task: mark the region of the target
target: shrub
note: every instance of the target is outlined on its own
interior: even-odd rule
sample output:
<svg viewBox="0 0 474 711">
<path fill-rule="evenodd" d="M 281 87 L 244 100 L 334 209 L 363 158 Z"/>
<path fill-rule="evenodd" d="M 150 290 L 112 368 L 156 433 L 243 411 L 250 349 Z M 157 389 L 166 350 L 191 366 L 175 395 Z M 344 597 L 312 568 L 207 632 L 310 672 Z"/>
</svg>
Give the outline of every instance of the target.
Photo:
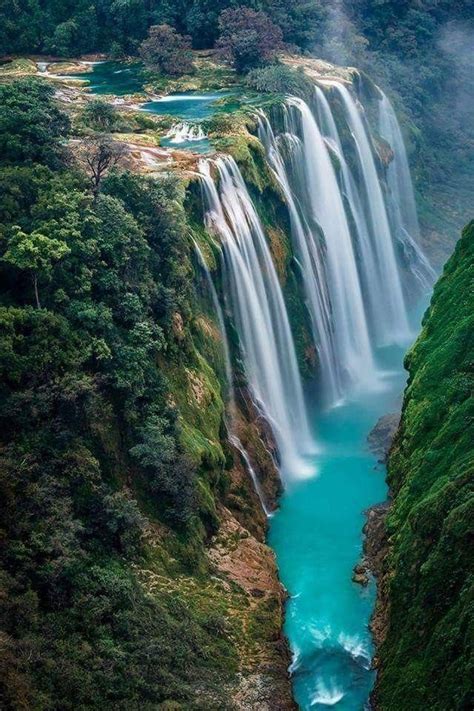
<svg viewBox="0 0 474 711">
<path fill-rule="evenodd" d="M 103 131 L 109 131 L 114 127 L 117 118 L 114 106 L 100 99 L 95 99 L 86 105 L 84 112 L 84 119 L 87 124 L 93 128 Z"/>
<path fill-rule="evenodd" d="M 307 78 L 303 71 L 294 70 L 285 65 L 277 64 L 273 64 L 268 66 L 254 69 L 249 72 L 246 79 L 247 86 L 259 92 L 286 94 L 295 95 L 304 98 L 311 96 L 314 89 L 312 82 Z"/>
</svg>

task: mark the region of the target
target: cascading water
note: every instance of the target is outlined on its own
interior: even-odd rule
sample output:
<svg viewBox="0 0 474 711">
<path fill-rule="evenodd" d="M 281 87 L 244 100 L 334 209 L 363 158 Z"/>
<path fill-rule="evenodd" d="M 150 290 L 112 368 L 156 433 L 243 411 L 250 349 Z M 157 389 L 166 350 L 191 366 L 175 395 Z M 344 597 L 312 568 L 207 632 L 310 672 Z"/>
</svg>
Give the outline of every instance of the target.
<svg viewBox="0 0 474 711">
<path fill-rule="evenodd" d="M 312 260 L 305 259 L 304 249 L 300 254 L 304 270 L 308 272 L 306 278 L 308 301 L 312 298 L 311 281 L 316 282 L 323 299 L 324 311 L 312 320 L 317 324 L 322 386 L 329 403 L 335 403 L 344 397 L 352 386 L 365 382 L 375 369 L 373 362 L 369 333 L 356 259 L 342 197 L 328 149 L 311 110 L 303 100 L 291 97 L 286 101 L 285 114 L 286 133 L 298 138 L 299 148 L 297 156 L 299 177 L 293 180 L 291 188 L 307 218 L 306 242 L 311 251 Z M 296 243 L 297 249 L 301 241 L 298 237 Z"/>
<path fill-rule="evenodd" d="M 322 258 L 318 250 L 318 245 L 298 208 L 291 190 L 283 158 L 281 154 L 271 126 L 264 113 L 258 115 L 259 137 L 266 149 L 268 158 L 284 194 L 289 210 L 292 233 L 298 256 L 304 283 L 306 299 L 312 322 L 314 342 L 318 344 L 318 352 L 322 377 L 332 394 L 340 393 L 342 389 L 342 379 L 338 367 L 337 349 L 331 324 L 331 313 Z M 294 146 L 296 137 L 286 134 L 285 138 L 294 140 L 289 142 Z"/>
<path fill-rule="evenodd" d="M 223 344 L 226 375 L 227 382 L 229 390 L 229 399 L 227 425 L 228 437 L 232 445 L 238 450 L 244 461 L 252 480 L 255 491 L 260 501 L 263 511 L 268 518 L 272 515 L 265 501 L 265 497 L 256 472 L 252 464 L 248 453 L 234 430 L 235 397 L 234 394 L 232 370 L 229 345 L 223 312 L 219 300 L 210 272 L 204 257 L 197 243 L 193 240 L 196 253 L 200 264 L 204 272 L 207 284 L 210 292 L 213 305 L 217 316 Z"/>
<path fill-rule="evenodd" d="M 342 103 L 341 135 L 325 90 L 317 86 L 311 108 L 299 99 L 288 98 L 282 116 L 273 110 L 270 119 L 260 112 L 258 119 L 260 139 L 289 208 L 293 246 L 301 271 L 319 355 L 320 379 L 334 402 L 342 394 L 343 406 L 317 412 L 318 436 L 322 447 L 318 456 L 318 476 L 286 490 L 270 527 L 270 542 L 276 551 L 282 580 L 290 594 L 284 626 L 294 655 L 290 669 L 297 704 L 306 711 L 334 706 L 343 711 L 366 708 L 375 673 L 370 667 L 373 648 L 368 623 L 374 602 L 373 583 L 362 590 L 351 582 L 351 570 L 360 551 L 364 509 L 387 496 L 383 478 L 373 475 L 374 460 L 367 451 L 366 435 L 380 415 L 394 408 L 405 378 L 401 365 L 402 347 L 396 344 L 410 335 L 401 277 L 409 276 L 390 223 L 382 180 L 378 175 L 370 138 L 359 108 L 345 87 L 330 92 L 332 100 Z M 364 377 L 373 373 L 375 359 L 384 374 L 384 387 L 373 389 Z M 393 200 L 402 199 L 393 192 Z"/>
<path fill-rule="evenodd" d="M 213 305 L 217 316 L 223 344 L 225 368 L 227 384 L 229 389 L 229 399 L 231 409 L 233 409 L 235 399 L 234 394 L 232 370 L 229 345 L 223 312 L 219 300 L 211 275 L 203 254 L 196 241 L 193 240 L 195 250 L 200 264 L 204 272 L 207 284 L 210 292 Z"/>
<path fill-rule="evenodd" d="M 342 182 L 343 195 L 348 205 L 349 213 L 352 219 L 354 235 L 353 239 L 364 302 L 368 315 L 371 334 L 375 340 L 381 340 L 380 330 L 385 321 L 384 306 L 380 298 L 379 289 L 374 288 L 374 276 L 377 271 L 374 251 L 371 243 L 369 230 L 357 184 L 345 158 L 338 130 L 326 97 L 320 87 L 316 86 L 315 91 L 316 107 L 322 132 L 330 149 L 336 156 Z"/>
<path fill-rule="evenodd" d="M 387 170 L 387 179 L 389 190 L 389 211 L 395 234 L 403 248 L 406 261 L 411 272 L 417 280 L 419 289 L 426 293 L 435 281 L 436 275 L 419 245 L 420 234 L 413 188 L 405 146 L 398 121 L 393 108 L 387 96 L 379 89 L 381 96 L 379 103 L 379 133 L 390 145 L 394 152 L 394 156 Z"/>
<path fill-rule="evenodd" d="M 195 141 L 200 141 L 206 138 L 206 136 L 200 125 L 186 122 L 182 122 L 175 125 L 169 130 L 165 137 L 168 138 L 171 144 L 180 144 Z"/>
<path fill-rule="evenodd" d="M 263 229 L 237 166 L 231 158 L 200 161 L 207 229 L 217 235 L 222 246 L 224 291 L 237 330 L 250 392 L 273 430 L 282 461 L 282 475 L 287 484 L 277 512 L 272 515 L 269 540 L 276 552 L 282 581 L 289 591 L 285 628 L 294 655 L 290 669 L 297 703 L 306 711 L 334 706 L 344 711 L 365 708 L 375 674 L 370 665 L 373 648 L 368 623 L 374 602 L 374 585 L 361 590 L 351 582 L 351 571 L 360 552 L 364 509 L 387 496 L 383 478 L 373 475 L 374 460 L 366 448 L 366 435 L 380 415 L 392 409 L 403 385 L 402 350 L 397 344 L 409 334 L 403 279 L 411 269 L 416 275 L 417 261 L 404 262 L 400 244 L 406 245 L 394 227 L 395 219 L 408 233 L 409 215 L 402 206 L 395 215 L 390 202 L 404 199 L 387 168 L 387 191 L 379 178 L 371 139 L 361 108 L 345 85 L 332 81 L 327 91 L 317 86 L 310 106 L 299 98 L 288 98 L 279 112 L 258 115 L 259 137 L 288 208 L 295 259 L 300 269 L 319 359 L 320 381 L 329 402 L 342 405 L 317 412 L 318 440 L 322 445 L 311 467 L 308 445 L 311 441 L 293 342 L 282 293 Z M 241 452 L 260 496 L 258 479 L 246 452 L 229 436 Z M 379 383 L 375 362 L 385 367 L 384 388 L 372 388 L 374 381 Z M 317 470 L 319 477 L 301 477 Z M 335 101 L 343 111 L 335 114 Z M 219 305 L 221 329 L 225 330 Z"/>
<path fill-rule="evenodd" d="M 211 175 L 211 162 L 202 160 L 199 166 L 204 188 L 207 227 L 221 238 L 233 316 L 240 338 L 247 379 L 256 404 L 270 423 L 280 453 L 283 478 L 298 478 L 313 473 L 314 469 L 306 466 L 302 456 L 313 449 L 292 335 L 281 288 L 261 224 L 235 161 L 229 157 L 221 157 L 212 162 L 219 175 L 219 190 Z"/>
<path fill-rule="evenodd" d="M 384 316 L 378 328 L 383 330 L 383 336 L 378 343 L 385 344 L 396 342 L 406 342 L 411 335 L 398 266 L 383 194 L 375 164 L 374 157 L 359 105 L 346 86 L 336 81 L 323 81 L 323 85 L 332 87 L 341 99 L 345 112 L 345 117 L 355 143 L 359 169 L 363 184 L 365 202 L 371 230 L 372 246 L 376 264 L 376 270 L 372 277 L 378 300 L 383 306 Z"/>
</svg>

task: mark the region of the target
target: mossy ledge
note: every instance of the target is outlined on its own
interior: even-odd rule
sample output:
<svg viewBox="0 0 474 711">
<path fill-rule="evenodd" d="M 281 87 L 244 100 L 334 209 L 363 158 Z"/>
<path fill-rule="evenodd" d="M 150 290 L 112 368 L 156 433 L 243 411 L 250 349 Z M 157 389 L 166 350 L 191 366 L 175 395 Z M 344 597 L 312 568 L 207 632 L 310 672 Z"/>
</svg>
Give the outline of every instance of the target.
<svg viewBox="0 0 474 711">
<path fill-rule="evenodd" d="M 422 711 L 428 708 L 441 711 L 471 708 L 472 650 L 472 530 L 474 498 L 472 490 L 474 463 L 472 451 L 473 415 L 474 302 L 472 289 L 474 276 L 474 221 L 466 227 L 435 288 L 430 307 L 424 317 L 422 332 L 405 359 L 409 377 L 404 399 L 401 422 L 388 459 L 388 480 L 393 500 L 389 510 L 373 510 L 369 516 L 366 550 L 378 576 L 378 598 L 372 626 L 378 649 L 376 660 L 378 675 L 372 698 L 374 706 L 382 711 L 396 711 L 409 705 L 410 709 Z"/>
</svg>

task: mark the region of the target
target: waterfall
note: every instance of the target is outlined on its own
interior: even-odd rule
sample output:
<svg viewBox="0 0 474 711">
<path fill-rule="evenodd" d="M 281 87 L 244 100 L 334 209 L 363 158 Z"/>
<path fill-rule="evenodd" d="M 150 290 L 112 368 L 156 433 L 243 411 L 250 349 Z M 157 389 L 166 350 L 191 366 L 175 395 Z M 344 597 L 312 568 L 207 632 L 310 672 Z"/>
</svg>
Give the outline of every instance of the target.
<svg viewBox="0 0 474 711">
<path fill-rule="evenodd" d="M 232 413 L 234 406 L 235 399 L 234 394 L 232 370 L 230 355 L 230 351 L 225 324 L 223 312 L 219 300 L 211 275 L 203 254 L 196 241 L 193 239 L 194 247 L 200 264 L 204 272 L 206 280 L 211 296 L 213 306 L 217 316 L 223 344 L 226 378 L 229 391 L 230 408 Z"/>
<path fill-rule="evenodd" d="M 248 384 L 256 404 L 270 424 L 279 450 L 284 478 L 305 476 L 314 472 L 303 462 L 303 455 L 313 450 L 294 345 L 282 292 L 263 229 L 237 165 L 233 159 L 227 156 L 212 161 L 200 161 L 199 168 L 202 178 L 206 212 L 206 227 L 219 236 L 222 244 L 226 277 L 234 321 L 239 335 Z M 211 175 L 211 165 L 216 169 L 219 177 L 218 188 Z"/>
<path fill-rule="evenodd" d="M 170 143 L 177 144 L 181 144 L 186 142 L 199 141 L 205 139 L 206 136 L 200 125 L 184 122 L 176 124 L 168 131 L 165 137 L 166 138 L 170 139 Z"/>
<path fill-rule="evenodd" d="M 379 289 L 374 288 L 374 276 L 377 272 L 376 262 L 362 200 L 356 182 L 345 158 L 338 130 L 326 97 L 320 87 L 315 87 L 316 106 L 321 129 L 330 149 L 335 155 L 340 168 L 344 198 L 346 199 L 355 230 L 354 240 L 358 267 L 364 300 L 368 312 L 371 332 L 377 342 L 383 339 L 385 318 L 384 306 L 380 296 Z"/>
<path fill-rule="evenodd" d="M 324 303 L 324 313 L 319 317 L 318 332 L 318 350 L 320 357 L 322 385 L 328 401 L 333 403 L 342 398 L 350 387 L 368 379 L 375 371 L 357 265 L 349 227 L 341 194 L 327 144 L 308 105 L 302 99 L 290 97 L 286 103 L 285 120 L 287 132 L 299 139 L 298 165 L 293 173 L 292 186 L 310 229 L 306 229 L 306 240 L 312 256 L 312 261 L 305 260 L 304 251 L 300 255 L 303 266 L 314 271 L 306 279 L 307 285 L 312 280 L 317 282 L 320 290 L 329 304 Z M 333 361 L 328 365 L 324 365 L 328 358 Z"/>
<path fill-rule="evenodd" d="M 314 341 L 318 346 L 318 354 L 322 378 L 332 396 L 340 396 L 342 392 L 342 378 L 338 368 L 339 360 L 337 356 L 335 339 L 331 325 L 331 315 L 329 297 L 327 290 L 322 258 L 318 251 L 317 244 L 304 220 L 304 216 L 298 208 L 291 189 L 284 161 L 270 123 L 262 111 L 258 116 L 259 137 L 265 148 L 269 162 L 285 196 L 289 211 L 292 235 L 303 279 L 307 306 L 310 314 Z M 287 141 L 293 139 L 293 146 L 298 145 L 294 142 L 297 137 L 287 133 L 284 137 Z"/>
<path fill-rule="evenodd" d="M 265 498 L 257 475 L 251 462 L 247 451 L 236 434 L 231 431 L 229 433 L 229 440 L 233 446 L 237 449 L 241 456 L 251 477 L 255 491 L 260 501 L 263 510 L 268 519 L 274 514 L 267 506 L 265 502 Z"/>
<path fill-rule="evenodd" d="M 267 506 L 265 501 L 265 497 L 258 478 L 247 451 L 234 430 L 234 424 L 235 402 L 229 344 L 227 334 L 223 312 L 219 300 L 210 272 L 204 257 L 196 241 L 193 239 L 194 246 L 200 264 L 204 272 L 206 280 L 217 317 L 223 343 L 227 384 L 229 388 L 229 415 L 226 419 L 226 423 L 229 441 L 237 450 L 241 456 L 250 475 L 256 493 L 260 501 L 263 510 L 266 516 L 270 517 L 272 513 Z"/>
<path fill-rule="evenodd" d="M 382 190 L 375 165 L 374 157 L 366 128 L 356 101 L 345 85 L 334 81 L 324 81 L 323 84 L 331 86 L 338 94 L 345 110 L 345 117 L 355 143 L 359 168 L 364 189 L 366 205 L 371 229 L 372 243 L 377 268 L 372 278 L 378 297 L 383 305 L 384 317 L 382 324 L 385 333 L 381 343 L 405 342 L 410 336 L 406 306 L 404 300 L 396 256 Z"/>
<path fill-rule="evenodd" d="M 389 190 L 389 209 L 395 233 L 403 248 L 406 261 L 411 271 L 417 280 L 420 289 L 424 292 L 428 291 L 436 278 L 436 274 L 419 245 L 419 238 L 420 234 L 413 188 L 405 146 L 398 121 L 393 108 L 387 96 L 379 89 L 381 96 L 379 103 L 379 133 L 390 145 L 394 152 L 394 157 L 387 169 L 387 179 Z"/>
</svg>

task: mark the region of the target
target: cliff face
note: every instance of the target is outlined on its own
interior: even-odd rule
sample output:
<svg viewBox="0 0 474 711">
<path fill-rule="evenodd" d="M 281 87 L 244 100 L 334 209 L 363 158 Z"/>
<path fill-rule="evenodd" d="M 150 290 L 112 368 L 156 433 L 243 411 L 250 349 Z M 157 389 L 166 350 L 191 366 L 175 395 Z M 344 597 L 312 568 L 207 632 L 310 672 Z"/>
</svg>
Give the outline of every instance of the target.
<svg viewBox="0 0 474 711">
<path fill-rule="evenodd" d="M 472 492 L 474 461 L 472 448 L 474 407 L 472 397 L 474 345 L 474 301 L 472 288 L 474 273 L 474 222 L 465 231 L 435 288 L 430 307 L 424 318 L 422 332 L 406 359 L 409 379 L 404 399 L 401 423 L 388 460 L 388 479 L 394 502 L 386 519 L 387 550 L 379 582 L 379 599 L 375 620 L 379 671 L 374 696 L 377 707 L 385 711 L 405 709 L 471 709 L 472 649 L 472 584 L 473 554 L 472 543 L 474 504 Z"/>
</svg>

